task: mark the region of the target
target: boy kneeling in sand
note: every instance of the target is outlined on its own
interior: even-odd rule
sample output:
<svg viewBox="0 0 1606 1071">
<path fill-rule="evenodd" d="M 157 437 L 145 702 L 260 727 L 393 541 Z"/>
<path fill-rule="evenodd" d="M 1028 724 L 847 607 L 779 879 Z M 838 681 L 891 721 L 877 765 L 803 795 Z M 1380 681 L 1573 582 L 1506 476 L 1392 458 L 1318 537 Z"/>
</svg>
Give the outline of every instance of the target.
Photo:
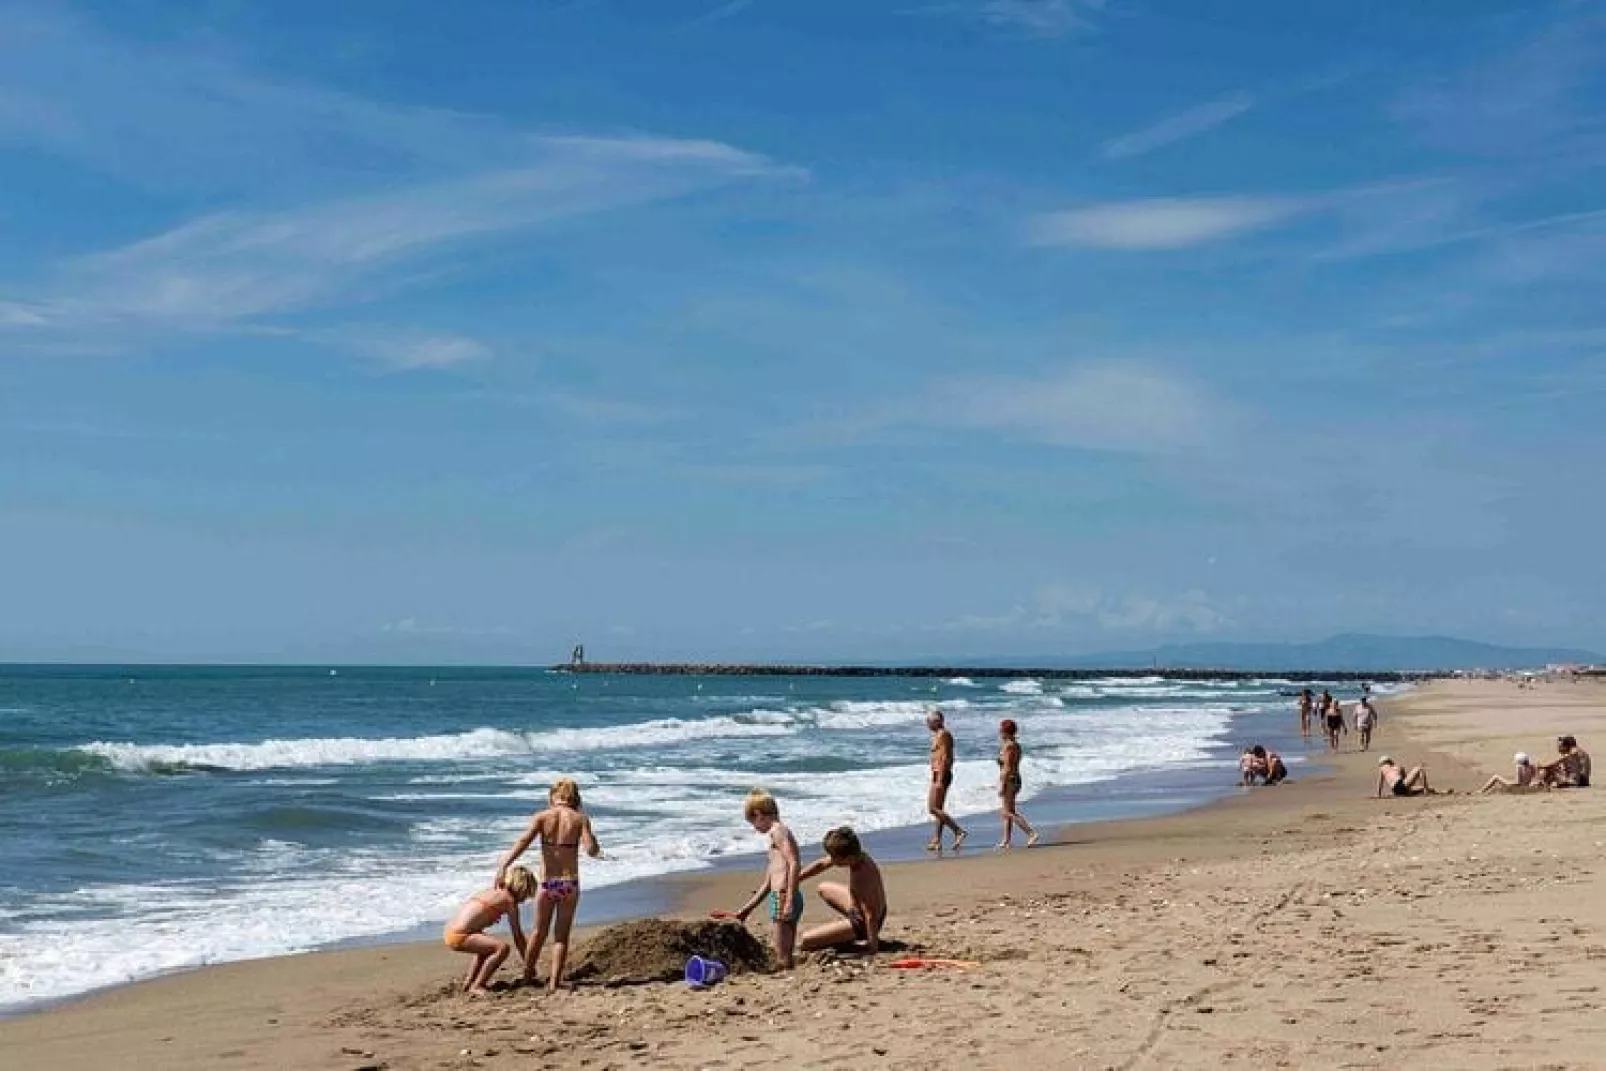
<svg viewBox="0 0 1606 1071">
<path fill-rule="evenodd" d="M 744 800 L 744 817 L 758 833 L 765 835 L 768 845 L 768 854 L 765 881 L 735 916 L 743 923 L 768 894 L 772 927 L 772 943 L 777 966 L 784 970 L 794 967 L 794 948 L 804 905 L 803 896 L 799 887 L 800 859 L 797 842 L 788 827 L 780 821 L 777 801 L 769 793 L 754 789 Z"/>
<path fill-rule="evenodd" d="M 880 870 L 872 858 L 864 851 L 856 834 L 850 827 L 843 826 L 832 830 L 824 836 L 822 843 L 826 856 L 804 868 L 797 876 L 800 883 L 836 866 L 848 870 L 848 884 L 824 883 L 818 888 L 821 899 L 844 918 L 811 929 L 802 935 L 801 948 L 807 952 L 851 943 L 869 953 L 878 951 L 880 934 L 887 916 L 887 898 Z"/>
</svg>

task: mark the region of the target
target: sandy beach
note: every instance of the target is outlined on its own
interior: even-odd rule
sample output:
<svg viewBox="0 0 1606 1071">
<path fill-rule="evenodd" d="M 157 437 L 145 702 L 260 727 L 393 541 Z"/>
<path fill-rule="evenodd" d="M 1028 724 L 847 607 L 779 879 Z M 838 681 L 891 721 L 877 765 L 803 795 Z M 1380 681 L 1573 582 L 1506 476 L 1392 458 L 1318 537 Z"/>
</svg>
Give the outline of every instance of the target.
<svg viewBox="0 0 1606 1071">
<path fill-rule="evenodd" d="M 1201 1068 L 1216 1066 L 1534 1068 L 1606 1067 L 1606 1023 L 1599 1015 L 1606 978 L 1606 798 L 1597 790 L 1483 798 L 1467 795 L 1491 773 L 1508 774 L 1513 750 L 1548 757 L 1557 732 L 1574 732 L 1586 748 L 1606 740 L 1606 685 L 1558 683 L 1523 690 L 1504 682 L 1439 682 L 1387 703 L 1372 754 L 1340 753 L 1329 772 L 1173 817 L 1063 828 L 1054 843 L 1000 857 L 981 848 L 955 858 L 886 867 L 893 914 L 886 933 L 927 955 L 976 961 L 975 970 L 907 972 L 845 959 L 815 958 L 788 976 L 741 977 L 702 993 L 674 985 L 585 989 L 552 997 L 517 988 L 477 1002 L 452 992 L 464 962 L 434 944 L 366 948 L 233 964 L 134 984 L 61 1007 L 0 1022 L 5 1066 L 35 1069 L 99 1066 L 146 1068 L 906 1067 Z M 1426 762 L 1434 785 L 1458 794 L 1427 799 L 1373 799 L 1376 755 L 1386 751 L 1409 765 Z M 684 916 L 735 905 L 752 885 L 745 873 L 686 882 Z M 823 917 L 811 902 L 806 923 Z"/>
</svg>

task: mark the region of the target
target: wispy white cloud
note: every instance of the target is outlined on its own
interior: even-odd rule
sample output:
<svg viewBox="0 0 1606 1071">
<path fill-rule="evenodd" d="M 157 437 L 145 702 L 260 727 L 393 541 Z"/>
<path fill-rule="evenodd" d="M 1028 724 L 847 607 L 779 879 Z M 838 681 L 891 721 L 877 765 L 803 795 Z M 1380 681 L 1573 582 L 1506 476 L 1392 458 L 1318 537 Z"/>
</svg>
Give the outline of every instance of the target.
<svg viewBox="0 0 1606 1071">
<path fill-rule="evenodd" d="M 689 25 L 695 26 L 712 24 L 732 17 L 752 6 L 756 0 L 728 0 L 728 2 L 721 4 L 692 20 Z"/>
<path fill-rule="evenodd" d="M 459 335 L 387 329 L 340 328 L 335 330 L 309 333 L 310 339 L 350 352 L 384 367 L 398 371 L 447 368 L 488 359 L 493 355 L 491 348 L 478 340 Z"/>
<path fill-rule="evenodd" d="M 1598 3 L 1562 5 L 1563 16 L 1512 46 L 1509 30 L 1499 36 L 1499 48 L 1480 63 L 1407 91 L 1392 104 L 1392 116 L 1420 131 L 1429 141 L 1448 148 L 1495 156 L 1571 153 L 1582 150 L 1599 161 L 1599 135 L 1604 120 L 1598 109 L 1589 105 L 1587 87 L 1596 80 L 1606 53 L 1606 20 L 1600 16 Z"/>
<path fill-rule="evenodd" d="M 0 4 L 0 141 L 50 153 L 143 185 L 185 191 L 295 190 L 323 184 L 370 180 L 376 172 L 415 174 L 467 166 L 484 168 L 520 155 L 518 134 L 493 121 L 437 110 L 380 103 L 320 87 L 273 80 L 246 69 L 230 51 L 189 40 L 177 46 L 114 36 L 60 6 Z"/>
<path fill-rule="evenodd" d="M 1246 113 L 1255 106 L 1255 98 L 1245 93 L 1235 93 L 1199 105 L 1168 117 L 1140 130 L 1109 140 L 1101 146 L 1100 155 L 1109 161 L 1139 156 L 1171 144 L 1201 135 Z"/>
<path fill-rule="evenodd" d="M 241 210 L 204 216 L 132 245 L 74 259 L 58 267 L 48 291 L 8 305 L 4 323 L 82 332 L 112 325 L 174 329 L 220 329 L 243 321 L 350 303 L 358 289 L 389 285 L 427 259 L 474 242 L 505 238 L 548 223 L 676 197 L 746 179 L 794 173 L 760 157 L 719 143 L 647 138 L 561 138 L 534 139 L 531 160 L 523 166 L 274 212 Z"/>
<path fill-rule="evenodd" d="M 1307 199 L 1273 196 L 1228 196 L 1207 198 L 1162 198 L 1108 203 L 1036 216 L 1028 222 L 1027 237 L 1032 245 L 1078 247 L 1118 250 L 1166 250 L 1187 248 L 1270 227 L 1306 211 L 1311 204 Z"/>
<path fill-rule="evenodd" d="M 1107 630 L 1158 633 L 1182 632 L 1200 634 L 1218 631 L 1230 622 L 1227 614 L 1217 607 L 1205 592 L 1195 589 L 1168 596 L 1136 592 L 1114 594 L 1071 584 L 1055 583 L 1044 586 L 1035 596 L 1036 619 L 1048 625 L 1082 622 L 1090 623 Z"/>
<path fill-rule="evenodd" d="M 1229 617 L 1205 592 L 1195 589 L 1164 596 L 1135 591 L 1115 592 L 1065 583 L 1043 585 L 1031 598 L 994 614 L 967 613 L 923 628 L 929 631 L 956 632 L 1016 632 L 1094 628 L 1100 631 L 1146 635 L 1207 634 L 1217 632 L 1232 622 Z"/>
<path fill-rule="evenodd" d="M 1094 28 L 1093 18 L 1107 6 L 1107 0 L 954 0 L 917 9 L 916 13 L 951 15 L 1000 30 L 1043 38 L 1056 38 Z"/>
<path fill-rule="evenodd" d="M 883 424 L 923 425 L 995 433 L 1010 438 L 1059 446 L 1142 453 L 1163 453 L 1201 444 L 1222 431 L 1224 410 L 1203 388 L 1152 364 L 1132 361 L 1104 361 L 1073 364 L 1036 376 L 982 376 L 947 379 L 935 384 L 912 405 L 880 415 Z"/>
</svg>

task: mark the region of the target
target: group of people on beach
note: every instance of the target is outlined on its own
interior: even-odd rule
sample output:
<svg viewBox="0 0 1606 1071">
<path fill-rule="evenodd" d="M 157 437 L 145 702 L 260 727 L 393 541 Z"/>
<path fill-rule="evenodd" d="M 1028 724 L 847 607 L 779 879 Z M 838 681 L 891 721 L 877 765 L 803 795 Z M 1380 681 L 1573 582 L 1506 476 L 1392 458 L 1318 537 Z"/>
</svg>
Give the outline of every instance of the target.
<svg viewBox="0 0 1606 1071">
<path fill-rule="evenodd" d="M 463 983 L 465 991 L 474 996 L 485 994 L 491 979 L 515 950 L 521 956 L 524 982 L 534 983 L 542 949 L 550 934 L 553 958 L 546 988 L 553 992 L 563 984 L 572 928 L 581 896 L 580 851 L 596 859 L 603 854 L 574 779 L 560 778 L 550 787 L 547 807 L 534 815 L 525 831 L 500 858 L 492 886 L 470 898 L 446 925 L 443 938 L 447 948 L 474 956 Z M 841 917 L 802 933 L 801 946 L 805 951 L 851 944 L 874 954 L 889 908 L 880 870 L 850 826 L 835 827 L 822 838 L 823 857 L 803 867 L 795 837 L 781 820 L 778 802 L 770 793 L 755 789 L 744 799 L 743 817 L 767 842 L 765 879 L 751 899 L 736 911 L 718 914 L 742 921 L 768 900 L 776 965 L 791 968 L 804 904 L 801 884 L 833 868 L 847 870 L 847 883 L 823 882 L 818 891 L 822 901 Z M 541 851 L 541 877 L 514 863 L 537 840 Z M 506 917 L 513 943 L 484 932 Z M 534 900 L 533 928 L 526 936 L 521 921 L 522 905 Z"/>
<path fill-rule="evenodd" d="M 523 961 L 523 980 L 534 983 L 542 949 L 551 935 L 552 961 L 546 988 L 554 991 L 563 983 L 572 928 L 580 897 L 580 852 L 599 859 L 603 854 L 574 779 L 562 778 L 551 784 L 547 807 L 533 816 L 526 830 L 500 858 L 492 886 L 470 898 L 446 925 L 443 939 L 448 948 L 475 956 L 464 979 L 464 989 L 473 996 L 485 993 L 491 979 L 515 950 Z M 879 868 L 850 826 L 832 828 L 822 839 L 823 856 L 803 866 L 796 838 L 781 818 L 778 800 L 767 792 L 755 789 L 743 801 L 743 817 L 766 842 L 765 880 L 737 911 L 717 914 L 743 922 L 762 905 L 768 905 L 775 964 L 784 970 L 793 967 L 797 947 L 805 951 L 849 945 L 870 953 L 877 951 L 889 904 Z M 968 833 L 945 811 L 956 759 L 955 741 L 940 708 L 932 708 L 925 721 L 931 736 L 927 808 L 935 824 L 928 850 L 941 853 L 944 830 L 952 833 L 951 848 L 960 849 Z M 998 850 L 1010 849 L 1015 828 L 1026 834 L 1029 848 L 1040 836 L 1019 811 L 1022 751 L 1017 722 L 1006 718 L 999 725 L 998 790 L 1003 828 Z M 839 918 L 798 934 L 805 902 L 800 885 L 834 868 L 847 871 L 847 882 L 822 882 L 818 896 Z M 537 841 L 541 847 L 540 878 L 515 862 Z M 509 922 L 512 944 L 484 932 L 505 917 Z M 526 936 L 521 919 L 522 904 L 534 900 L 533 928 Z"/>
<path fill-rule="evenodd" d="M 930 781 L 927 794 L 927 810 L 933 821 L 933 834 L 927 845 L 927 851 L 942 853 L 944 831 L 952 833 L 951 849 L 961 849 L 968 835 L 946 811 L 947 796 L 953 783 L 956 757 L 954 737 L 947 728 L 943 712 L 934 706 L 927 715 L 926 724 L 931 734 L 930 755 Z M 1002 838 L 995 846 L 995 850 L 1006 851 L 1012 847 L 1013 830 L 1018 827 L 1027 837 L 1027 847 L 1035 846 L 1040 836 L 1018 809 L 1017 800 L 1023 785 L 1021 773 L 1022 748 L 1018 740 L 1018 725 L 1013 719 L 1005 718 L 999 724 L 998 785 L 1002 823 Z"/>
<path fill-rule="evenodd" d="M 1318 699 L 1311 689 L 1306 687 L 1299 694 L 1299 714 L 1302 737 L 1309 738 L 1314 728 L 1326 737 L 1330 750 L 1339 750 L 1340 736 L 1349 733 L 1349 722 L 1346 718 L 1342 703 L 1325 688 Z M 1354 707 L 1353 722 L 1362 751 L 1369 750 L 1372 735 L 1378 723 L 1378 714 L 1372 703 L 1369 686 L 1363 685 L 1362 695 Z"/>
<path fill-rule="evenodd" d="M 1513 758 L 1515 768 L 1513 779 L 1507 779 L 1498 775 L 1492 776 L 1479 790 L 1480 794 L 1503 793 L 1522 793 L 1554 789 L 1585 788 L 1591 786 L 1592 764 L 1589 754 L 1579 746 L 1573 735 L 1561 735 L 1556 740 L 1558 759 L 1546 764 L 1535 764 L 1527 752 L 1517 752 Z"/>
</svg>

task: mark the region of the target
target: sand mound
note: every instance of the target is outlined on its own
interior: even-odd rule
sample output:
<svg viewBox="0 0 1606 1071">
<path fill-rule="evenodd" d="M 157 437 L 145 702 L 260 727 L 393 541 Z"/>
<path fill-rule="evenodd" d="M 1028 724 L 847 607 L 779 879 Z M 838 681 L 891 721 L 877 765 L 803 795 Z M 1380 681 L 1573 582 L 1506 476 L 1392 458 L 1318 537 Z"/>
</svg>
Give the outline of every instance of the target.
<svg viewBox="0 0 1606 1071">
<path fill-rule="evenodd" d="M 573 981 L 590 984 L 623 985 L 682 980 L 686 962 L 693 954 L 725 961 L 731 974 L 768 969 L 769 950 L 739 923 L 724 921 L 681 922 L 658 919 L 646 919 L 605 927 L 580 947 L 566 975 Z"/>
</svg>

